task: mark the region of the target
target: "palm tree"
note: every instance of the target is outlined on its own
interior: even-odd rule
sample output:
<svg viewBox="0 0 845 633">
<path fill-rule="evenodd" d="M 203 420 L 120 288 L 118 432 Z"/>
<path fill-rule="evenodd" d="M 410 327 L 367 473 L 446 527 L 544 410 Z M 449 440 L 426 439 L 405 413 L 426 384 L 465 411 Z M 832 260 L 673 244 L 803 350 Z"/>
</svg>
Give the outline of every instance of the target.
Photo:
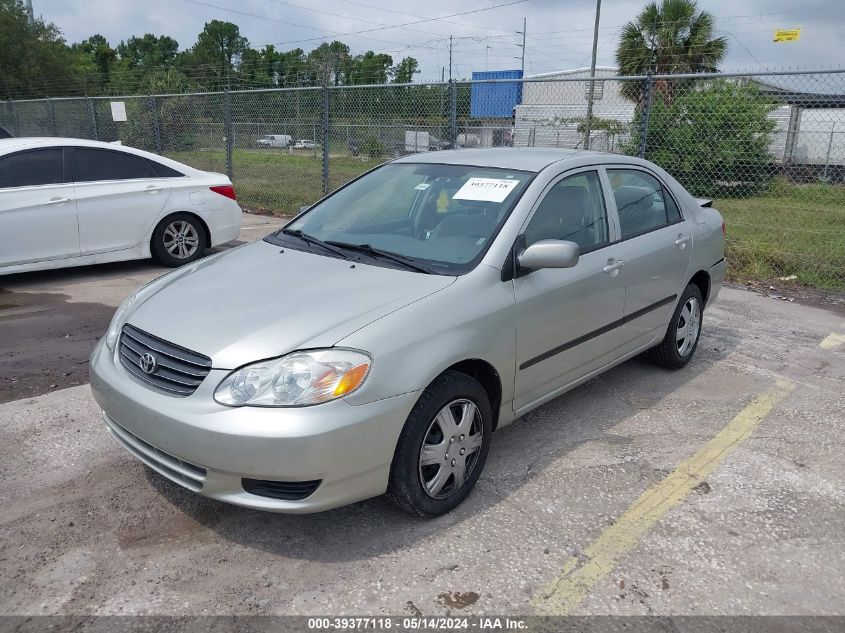
<svg viewBox="0 0 845 633">
<path fill-rule="evenodd" d="M 649 72 L 656 74 L 714 72 L 726 53 L 727 41 L 724 37 L 714 37 L 714 19 L 711 13 L 699 10 L 695 0 L 661 0 L 648 3 L 637 18 L 623 27 L 616 56 L 620 76 L 643 75 Z M 642 97 L 643 87 L 641 82 L 623 82 L 622 93 L 626 98 L 639 103 Z M 657 82 L 654 89 L 670 102 L 673 91 L 667 82 Z"/>
</svg>

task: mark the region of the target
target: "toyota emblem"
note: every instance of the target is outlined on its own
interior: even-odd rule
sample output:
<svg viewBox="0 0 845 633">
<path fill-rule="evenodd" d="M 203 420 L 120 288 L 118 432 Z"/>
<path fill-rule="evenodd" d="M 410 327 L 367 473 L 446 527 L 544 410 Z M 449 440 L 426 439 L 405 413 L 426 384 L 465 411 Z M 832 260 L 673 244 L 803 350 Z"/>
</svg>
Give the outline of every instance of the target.
<svg viewBox="0 0 845 633">
<path fill-rule="evenodd" d="M 157 366 L 157 361 L 156 357 L 149 353 L 144 353 L 140 358 L 139 364 L 141 369 L 147 374 L 152 374 L 155 370 Z"/>
</svg>

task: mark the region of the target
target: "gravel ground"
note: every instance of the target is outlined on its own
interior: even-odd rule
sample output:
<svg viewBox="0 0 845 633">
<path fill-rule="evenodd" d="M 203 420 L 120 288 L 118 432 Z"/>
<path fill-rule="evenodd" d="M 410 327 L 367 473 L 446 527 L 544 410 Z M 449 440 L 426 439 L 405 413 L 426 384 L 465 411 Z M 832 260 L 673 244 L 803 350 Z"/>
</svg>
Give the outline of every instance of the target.
<svg viewBox="0 0 845 633">
<path fill-rule="evenodd" d="M 473 494 L 457 511 L 434 520 L 418 520 L 399 514 L 380 498 L 313 516 L 286 516 L 239 509 L 193 495 L 150 471 L 113 442 L 103 426 L 78 363 L 105 329 L 115 305 L 136 286 L 161 272 L 148 262 L 2 279 L 0 323 L 4 405 L 0 404 L 2 471 L 0 479 L 0 615 L 71 614 L 75 615 L 466 614 L 531 614 L 542 591 L 572 557 L 583 561 L 589 548 L 646 491 L 712 439 L 756 397 L 786 379 L 795 387 L 735 450 L 649 530 L 632 540 L 630 550 L 597 578 L 571 613 L 645 615 L 845 614 L 841 592 L 845 578 L 845 345 L 820 345 L 831 333 L 845 334 L 845 321 L 835 313 L 727 287 L 705 316 L 703 337 L 694 361 L 684 370 L 666 373 L 636 358 L 546 405 L 496 433 L 487 466 Z"/>
</svg>

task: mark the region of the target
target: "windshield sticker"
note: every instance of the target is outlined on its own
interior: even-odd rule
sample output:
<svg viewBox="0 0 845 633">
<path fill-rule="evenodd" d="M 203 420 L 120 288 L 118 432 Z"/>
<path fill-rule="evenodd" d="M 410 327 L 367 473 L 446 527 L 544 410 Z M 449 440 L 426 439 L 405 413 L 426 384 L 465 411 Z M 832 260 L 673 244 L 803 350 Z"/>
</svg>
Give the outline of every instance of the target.
<svg viewBox="0 0 845 633">
<path fill-rule="evenodd" d="M 415 190 L 425 191 L 424 190 L 428 189 L 431 185 L 428 183 L 421 183 L 414 187 Z"/>
<path fill-rule="evenodd" d="M 454 194 L 453 199 L 464 200 L 486 201 L 499 203 L 503 202 L 514 188 L 519 184 L 519 180 L 498 179 L 490 178 L 471 178 Z"/>
</svg>

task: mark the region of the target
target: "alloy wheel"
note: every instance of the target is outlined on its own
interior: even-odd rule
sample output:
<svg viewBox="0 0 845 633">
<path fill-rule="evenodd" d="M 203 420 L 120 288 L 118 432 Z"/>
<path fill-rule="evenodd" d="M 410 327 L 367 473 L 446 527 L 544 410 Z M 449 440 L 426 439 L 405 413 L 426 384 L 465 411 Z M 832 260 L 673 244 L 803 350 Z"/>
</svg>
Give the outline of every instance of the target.
<svg viewBox="0 0 845 633">
<path fill-rule="evenodd" d="M 172 256 L 178 259 L 187 259 L 195 254 L 199 246 L 199 236 L 197 230 L 192 223 L 182 220 L 176 220 L 168 225 L 165 229 L 163 235 L 163 241 L 166 251 Z"/>
</svg>

